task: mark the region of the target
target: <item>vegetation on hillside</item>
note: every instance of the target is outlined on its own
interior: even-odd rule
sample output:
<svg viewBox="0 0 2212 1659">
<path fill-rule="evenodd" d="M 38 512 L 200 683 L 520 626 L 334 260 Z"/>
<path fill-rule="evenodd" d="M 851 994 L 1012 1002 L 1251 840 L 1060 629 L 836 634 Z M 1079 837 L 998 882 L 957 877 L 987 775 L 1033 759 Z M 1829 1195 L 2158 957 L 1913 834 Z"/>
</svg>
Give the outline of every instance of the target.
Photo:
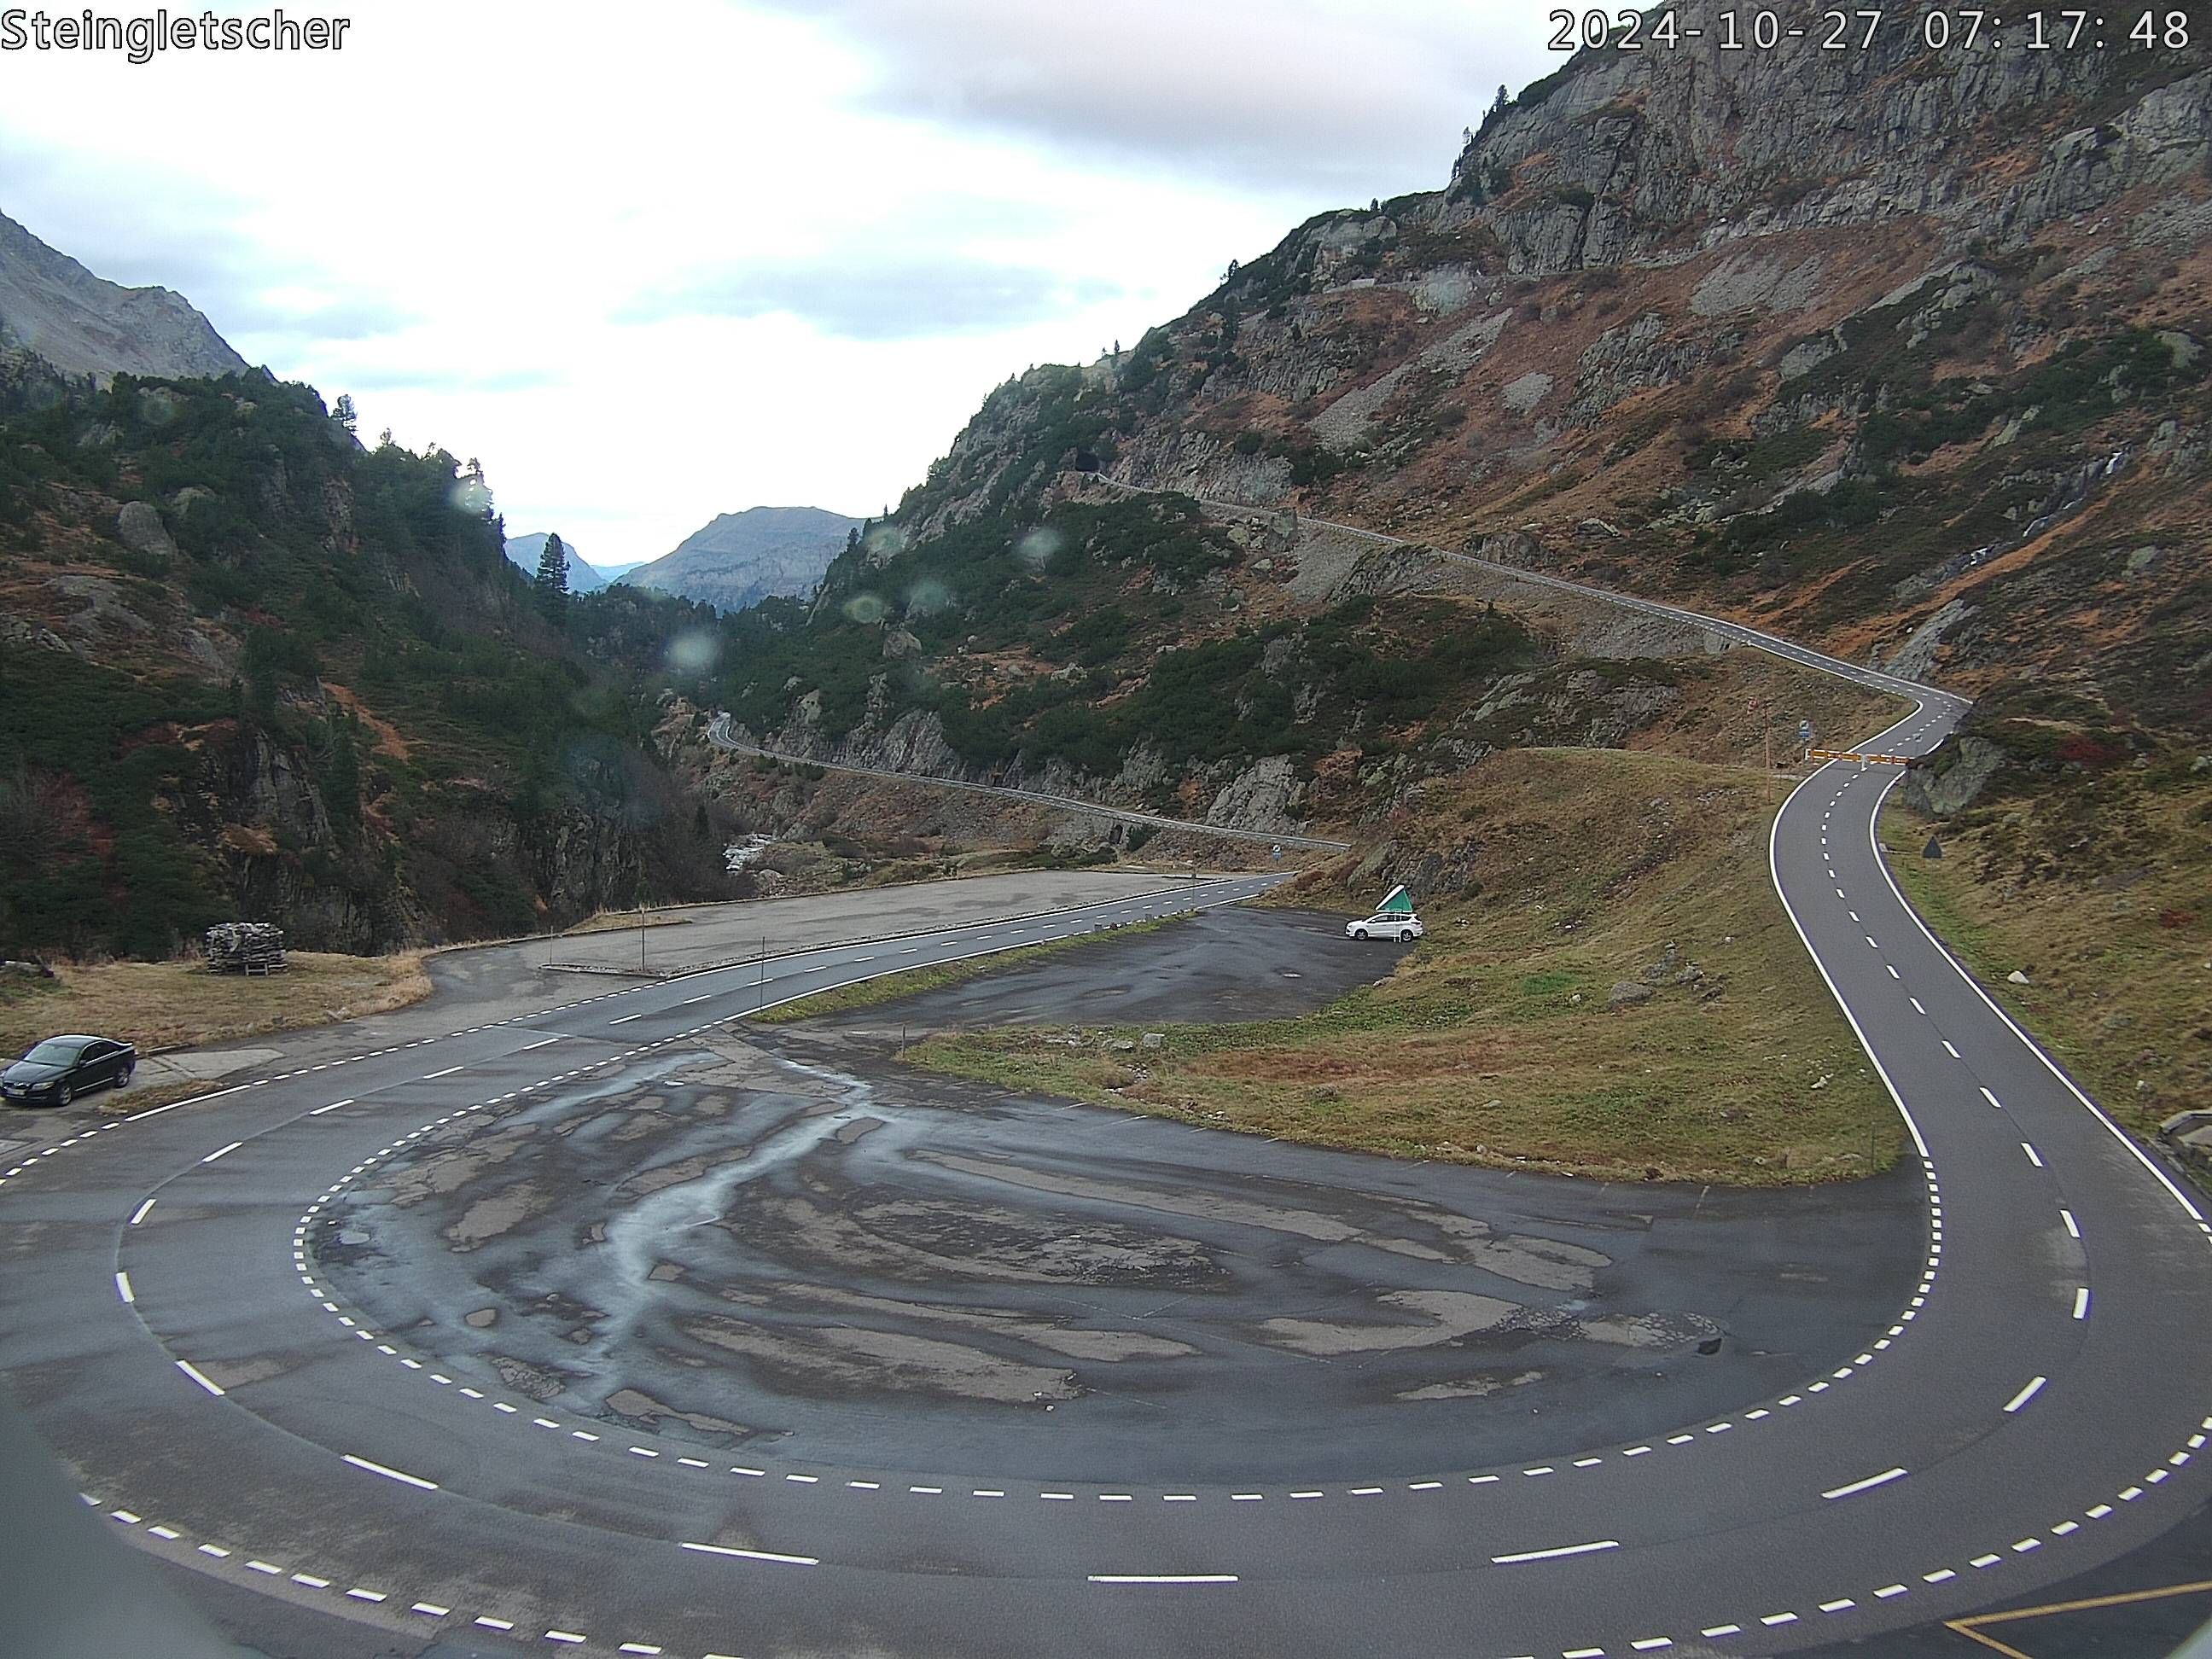
<svg viewBox="0 0 2212 1659">
<path fill-rule="evenodd" d="M 1072 1049 L 1060 1026 L 939 1035 L 908 1052 L 908 1060 L 964 1076 L 1277 1137 L 1412 1157 L 1640 1179 L 1773 1184 L 1844 1179 L 1888 1166 L 1902 1146 L 1899 1121 L 1771 891 L 1765 834 L 1776 799 L 1763 775 L 1651 755 L 1534 749 L 1494 754 L 1462 777 L 1422 786 L 1387 846 L 1305 874 L 1282 891 L 1282 902 L 1367 904 L 1396 872 L 1426 870 L 1425 938 L 1386 980 L 1306 1017 L 1166 1028 L 1160 1049 L 1115 1050 L 1134 1030 L 1109 1030 Z"/>
<path fill-rule="evenodd" d="M 766 606 L 733 620 L 727 706 L 739 723 L 758 732 L 785 727 L 804 698 L 817 709 L 810 730 L 833 743 L 870 718 L 884 725 L 910 711 L 935 715 L 953 751 L 976 767 L 1066 765 L 1091 777 L 1114 777 L 1139 751 L 1160 762 L 1156 797 L 1168 805 L 1186 766 L 1287 756 L 1304 769 L 1357 736 L 1370 753 L 1399 747 L 1411 729 L 1458 714 L 1490 679 L 1534 662 L 1534 644 L 1519 622 L 1494 610 L 1409 599 L 1385 605 L 1363 595 L 1304 617 L 1248 622 L 1223 574 L 1245 563 L 1246 553 L 1190 499 L 1175 495 L 1047 502 L 1028 489 L 999 512 L 962 520 L 910 544 L 857 541 L 835 564 L 811 609 Z M 1032 474 L 1018 461 L 1002 477 Z"/>
<path fill-rule="evenodd" d="M 0 388 L 0 590 L 16 623 L 0 634 L 0 945 L 11 952 L 166 954 L 211 921 L 241 913 L 287 923 L 300 943 L 368 950 L 404 940 L 515 933 L 573 920 L 603 903 L 709 892 L 720 861 L 714 823 L 672 779 L 650 742 L 655 645 L 709 620 L 680 602 L 635 592 L 534 607 L 527 579 L 509 566 L 481 471 L 442 452 L 362 447 L 310 388 L 249 378 L 160 383 L 119 376 L 105 392 L 35 377 Z"/>
</svg>

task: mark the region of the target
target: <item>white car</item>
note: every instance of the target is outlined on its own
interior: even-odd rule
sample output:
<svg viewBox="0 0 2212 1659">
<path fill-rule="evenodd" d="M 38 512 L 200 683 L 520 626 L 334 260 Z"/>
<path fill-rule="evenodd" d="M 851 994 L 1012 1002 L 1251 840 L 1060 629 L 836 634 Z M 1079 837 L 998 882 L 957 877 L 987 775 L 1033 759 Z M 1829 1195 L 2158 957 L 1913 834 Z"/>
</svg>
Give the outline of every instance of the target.
<svg viewBox="0 0 2212 1659">
<path fill-rule="evenodd" d="M 1407 942 L 1424 937 L 1425 930 L 1418 915 L 1401 913 L 1380 913 L 1346 923 L 1345 931 L 1347 937 L 1354 939 L 1381 939 Z"/>
</svg>

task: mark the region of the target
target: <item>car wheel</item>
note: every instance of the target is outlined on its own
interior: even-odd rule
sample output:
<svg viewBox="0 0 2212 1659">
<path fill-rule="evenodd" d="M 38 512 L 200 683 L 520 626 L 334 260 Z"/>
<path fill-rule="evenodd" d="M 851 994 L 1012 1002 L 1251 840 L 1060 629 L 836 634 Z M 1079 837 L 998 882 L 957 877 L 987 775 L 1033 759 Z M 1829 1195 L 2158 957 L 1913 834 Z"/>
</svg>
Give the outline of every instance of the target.
<svg viewBox="0 0 2212 1659">
<path fill-rule="evenodd" d="M 1411 929 L 1401 929 L 1398 935 L 1399 942 L 1410 942 L 1415 937 Z"/>
<path fill-rule="evenodd" d="M 114 1086 L 118 1089 L 127 1087 L 132 1076 L 134 1068 L 131 1064 L 125 1064 L 117 1072 L 114 1080 Z"/>
<path fill-rule="evenodd" d="M 66 1083 L 58 1086 L 54 1097 L 56 1106 L 60 1107 L 66 1107 L 70 1103 L 73 1097 L 73 1091 Z"/>
<path fill-rule="evenodd" d="M 1364 941 L 1369 938 L 1367 931 L 1363 928 L 1355 928 L 1352 932 L 1352 937 L 1357 940 Z"/>
</svg>

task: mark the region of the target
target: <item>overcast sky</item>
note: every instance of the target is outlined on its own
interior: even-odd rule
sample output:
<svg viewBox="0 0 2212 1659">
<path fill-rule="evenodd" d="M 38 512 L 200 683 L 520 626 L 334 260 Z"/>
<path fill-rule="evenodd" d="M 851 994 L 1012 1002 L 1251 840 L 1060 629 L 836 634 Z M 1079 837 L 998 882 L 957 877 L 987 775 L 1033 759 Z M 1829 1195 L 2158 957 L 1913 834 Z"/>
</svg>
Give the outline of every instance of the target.
<svg viewBox="0 0 2212 1659">
<path fill-rule="evenodd" d="M 556 529 L 600 564 L 655 558 L 718 513 L 768 503 L 873 514 L 921 477 L 991 386 L 1037 362 L 1081 362 L 1185 310 L 1233 258 L 1252 258 L 1311 212 L 1443 184 L 1461 139 L 1503 82 L 1517 87 L 1551 69 L 1541 0 L 662 0 L 640 5 L 326 0 L 356 18 L 342 54 L 171 56 L 143 67 L 93 55 L 0 56 L 0 210 L 107 278 L 183 291 L 247 358 L 358 402 L 364 429 L 482 458 L 512 533 Z"/>
</svg>

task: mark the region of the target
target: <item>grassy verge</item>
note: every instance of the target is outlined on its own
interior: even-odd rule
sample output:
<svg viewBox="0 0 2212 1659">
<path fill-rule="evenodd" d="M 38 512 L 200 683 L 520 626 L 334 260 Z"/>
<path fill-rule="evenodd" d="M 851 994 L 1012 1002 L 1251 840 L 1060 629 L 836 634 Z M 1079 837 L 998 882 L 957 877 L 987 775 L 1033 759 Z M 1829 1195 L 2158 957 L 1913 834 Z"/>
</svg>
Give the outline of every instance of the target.
<svg viewBox="0 0 2212 1659">
<path fill-rule="evenodd" d="M 0 980 L 0 1052 L 15 1055 L 44 1036 L 67 1031 L 90 1032 L 131 1041 L 143 1052 L 228 1041 L 386 1012 L 418 1001 L 430 990 L 418 956 L 409 953 L 375 957 L 292 951 L 285 972 L 264 978 L 214 974 L 198 963 L 122 962 L 58 967 L 56 980 Z"/>
<path fill-rule="evenodd" d="M 1901 1146 L 1900 1125 L 1771 889 L 1766 833 L 1780 791 L 1757 772 L 1620 751 L 1534 749 L 1496 753 L 1465 775 L 1424 787 L 1381 848 L 1310 872 L 1287 888 L 1287 901 L 1355 909 L 1402 878 L 1423 892 L 1427 938 L 1387 981 L 1297 1019 L 1169 1028 L 1161 1049 L 1115 1050 L 1134 1030 L 1091 1031 L 1073 1048 L 1063 1031 L 1024 1029 L 934 1036 L 908 1057 L 958 1075 L 1279 1137 L 1384 1153 L 1627 1178 L 1775 1185 L 1846 1178 L 1890 1164 Z"/>
<path fill-rule="evenodd" d="M 2122 774 L 1977 806 L 1940 825 L 1895 804 L 1885 812 L 1881 832 L 1899 884 L 1929 924 L 2008 1011 L 2125 1125 L 2147 1133 L 2168 1115 L 2212 1099 L 2212 781 L 2148 779 Z M 1922 855 L 1931 832 L 1942 838 L 1944 857 L 1933 862 Z M 2008 981 L 2015 969 L 2028 975 L 2026 987 Z"/>
<path fill-rule="evenodd" d="M 1109 930 L 1078 934 L 951 963 L 910 969 L 805 996 L 754 1016 L 759 1022 L 782 1023 L 850 1011 L 958 984 L 1079 946 L 1154 931 L 1175 918 L 1128 924 Z"/>
<path fill-rule="evenodd" d="M 559 937 L 572 937 L 606 932 L 625 931 L 685 925 L 688 920 L 679 910 L 651 909 L 644 911 L 599 912 L 563 930 Z"/>
</svg>

